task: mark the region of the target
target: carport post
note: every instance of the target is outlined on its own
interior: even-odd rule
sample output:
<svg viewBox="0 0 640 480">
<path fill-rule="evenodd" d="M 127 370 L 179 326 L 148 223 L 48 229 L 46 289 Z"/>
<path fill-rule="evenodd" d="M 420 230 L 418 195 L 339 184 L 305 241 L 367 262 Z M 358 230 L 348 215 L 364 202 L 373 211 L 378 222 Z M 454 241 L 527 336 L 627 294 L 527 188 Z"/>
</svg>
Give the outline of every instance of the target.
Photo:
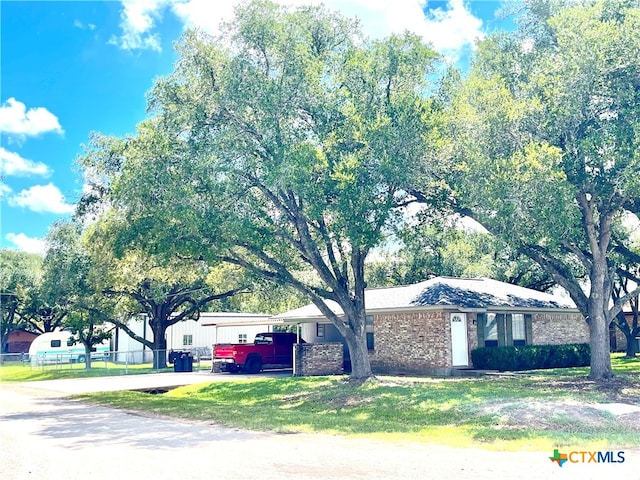
<svg viewBox="0 0 640 480">
<path fill-rule="evenodd" d="M 300 343 L 300 336 L 301 338 L 300 331 L 301 325 L 299 322 L 296 326 L 296 335 L 297 333 L 296 343 Z"/>
</svg>

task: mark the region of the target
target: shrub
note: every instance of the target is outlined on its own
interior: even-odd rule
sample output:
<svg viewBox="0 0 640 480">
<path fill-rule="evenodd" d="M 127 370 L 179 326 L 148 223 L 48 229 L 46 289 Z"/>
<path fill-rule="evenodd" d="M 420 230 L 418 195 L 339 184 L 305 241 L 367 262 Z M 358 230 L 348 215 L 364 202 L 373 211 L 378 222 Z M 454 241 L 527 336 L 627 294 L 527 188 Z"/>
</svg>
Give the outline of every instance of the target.
<svg viewBox="0 0 640 480">
<path fill-rule="evenodd" d="M 514 371 L 555 368 L 566 368 L 590 365 L 590 349 L 589 344 L 565 344 L 563 345 L 535 345 L 519 346 L 485 347 L 477 348 L 471 352 L 472 361 L 475 368 L 480 369 L 507 371 Z"/>
</svg>

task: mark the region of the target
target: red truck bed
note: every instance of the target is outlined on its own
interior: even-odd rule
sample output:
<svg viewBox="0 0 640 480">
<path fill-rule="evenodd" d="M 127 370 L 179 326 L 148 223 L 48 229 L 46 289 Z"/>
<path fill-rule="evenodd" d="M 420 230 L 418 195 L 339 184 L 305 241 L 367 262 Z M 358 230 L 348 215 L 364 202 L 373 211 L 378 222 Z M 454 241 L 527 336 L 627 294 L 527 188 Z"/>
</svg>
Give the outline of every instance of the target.
<svg viewBox="0 0 640 480">
<path fill-rule="evenodd" d="M 213 346 L 213 369 L 219 371 L 257 373 L 264 368 L 291 368 L 293 364 L 293 345 L 298 342 L 297 334 L 285 332 L 268 332 L 257 334 L 253 344 L 221 344 Z M 300 343 L 304 343 L 304 340 L 300 339 Z"/>
</svg>

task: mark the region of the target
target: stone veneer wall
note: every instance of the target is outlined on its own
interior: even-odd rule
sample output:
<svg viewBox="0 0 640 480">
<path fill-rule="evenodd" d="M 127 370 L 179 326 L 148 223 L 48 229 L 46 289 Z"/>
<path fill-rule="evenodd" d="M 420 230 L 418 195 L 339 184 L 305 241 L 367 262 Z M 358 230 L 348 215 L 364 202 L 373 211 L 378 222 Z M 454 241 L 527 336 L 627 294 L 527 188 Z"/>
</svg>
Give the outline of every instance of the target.
<svg viewBox="0 0 640 480">
<path fill-rule="evenodd" d="M 532 316 L 532 344 L 541 345 L 553 345 L 573 343 L 589 343 L 589 329 L 587 324 L 582 315 L 575 313 L 534 313 Z"/>
<path fill-rule="evenodd" d="M 293 346 L 294 352 L 294 368 L 293 372 L 294 376 L 304 376 L 323 375 L 342 374 L 344 363 L 343 347 L 342 343 L 305 343 L 303 344 L 296 344 Z"/>
<path fill-rule="evenodd" d="M 444 373 L 451 368 L 451 338 L 449 322 L 449 313 L 441 311 L 430 311 L 426 312 L 374 314 L 374 350 L 370 352 L 370 360 L 374 372 L 387 373 Z"/>
<path fill-rule="evenodd" d="M 478 346 L 478 342 L 477 319 L 477 313 L 473 312 L 467 314 L 467 321 L 468 343 L 469 352 L 479 347 Z M 469 357 L 469 366 L 473 365 L 472 364 L 470 354 Z"/>
</svg>

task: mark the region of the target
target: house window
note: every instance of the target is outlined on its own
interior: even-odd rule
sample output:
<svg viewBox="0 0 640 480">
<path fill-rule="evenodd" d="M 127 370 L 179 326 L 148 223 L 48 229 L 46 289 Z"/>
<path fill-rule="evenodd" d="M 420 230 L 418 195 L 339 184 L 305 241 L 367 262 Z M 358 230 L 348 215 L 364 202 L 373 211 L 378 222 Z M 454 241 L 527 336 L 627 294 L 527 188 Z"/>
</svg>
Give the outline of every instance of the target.
<svg viewBox="0 0 640 480">
<path fill-rule="evenodd" d="M 61 347 L 61 340 L 57 339 L 58 340 L 51 340 L 50 345 L 52 348 L 56 348 Z"/>
<path fill-rule="evenodd" d="M 325 324 L 317 323 L 316 326 L 316 337 L 317 337 L 321 338 L 325 336 Z"/>
<path fill-rule="evenodd" d="M 184 336 L 183 334 L 183 346 L 189 346 L 193 345 L 193 336 L 189 334 L 185 334 Z"/>
<path fill-rule="evenodd" d="M 486 316 L 486 322 L 484 328 L 484 334 L 485 346 L 498 346 L 498 334 L 497 317 L 495 313 L 488 313 Z"/>
<path fill-rule="evenodd" d="M 365 328 L 367 345 L 368 350 L 374 350 L 374 319 L 372 315 L 366 315 L 366 324 Z"/>
<path fill-rule="evenodd" d="M 247 334 L 245 333 L 242 333 L 238 334 L 238 343 L 241 344 L 246 344 L 247 342 Z"/>
<path fill-rule="evenodd" d="M 519 346 L 531 343 L 532 333 L 532 319 L 531 314 L 515 313 L 487 313 L 485 314 L 478 314 L 478 344 L 489 347 L 504 346 Z"/>
<path fill-rule="evenodd" d="M 526 344 L 526 332 L 525 319 L 524 314 L 512 314 L 512 338 L 514 346 L 520 346 Z"/>
</svg>

